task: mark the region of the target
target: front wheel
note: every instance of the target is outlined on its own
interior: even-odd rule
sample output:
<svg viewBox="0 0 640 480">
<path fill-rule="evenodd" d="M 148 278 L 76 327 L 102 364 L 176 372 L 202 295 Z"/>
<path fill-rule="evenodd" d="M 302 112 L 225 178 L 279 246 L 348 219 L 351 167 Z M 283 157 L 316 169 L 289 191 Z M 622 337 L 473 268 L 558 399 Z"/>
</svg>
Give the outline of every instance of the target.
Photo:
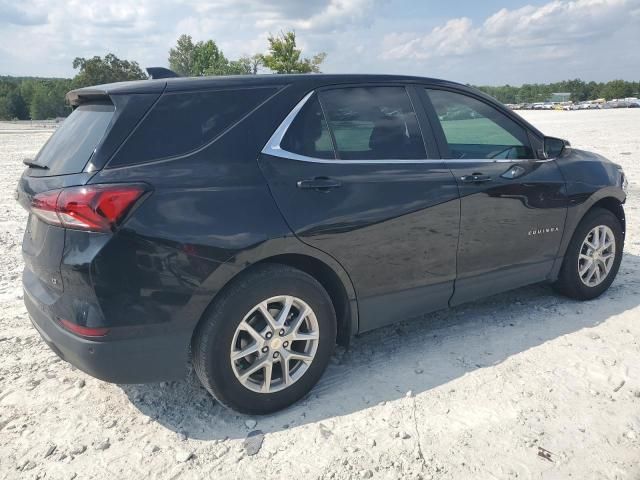
<svg viewBox="0 0 640 480">
<path fill-rule="evenodd" d="M 192 342 L 194 368 L 201 382 L 220 403 L 242 413 L 263 414 L 274 412 L 293 403 L 308 393 L 320 378 L 327 365 L 335 344 L 336 334 L 336 317 L 330 298 L 324 289 L 313 277 L 299 270 L 279 265 L 265 265 L 239 278 L 217 300 L 198 328 Z"/>
<path fill-rule="evenodd" d="M 578 226 L 568 247 L 558 280 L 555 285 L 556 289 L 561 293 L 572 298 L 583 300 L 589 300 L 597 297 L 607 290 L 615 278 L 621 262 L 624 242 L 624 236 L 621 224 L 617 217 L 609 211 L 604 209 L 595 209 L 586 215 Z"/>
</svg>

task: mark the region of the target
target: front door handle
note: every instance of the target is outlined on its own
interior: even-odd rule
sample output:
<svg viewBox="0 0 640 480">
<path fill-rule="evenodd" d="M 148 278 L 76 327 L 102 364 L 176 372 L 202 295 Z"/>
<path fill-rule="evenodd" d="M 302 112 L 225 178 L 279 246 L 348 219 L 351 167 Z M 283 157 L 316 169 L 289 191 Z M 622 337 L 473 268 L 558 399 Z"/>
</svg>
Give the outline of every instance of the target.
<svg viewBox="0 0 640 480">
<path fill-rule="evenodd" d="M 491 176 L 479 173 L 473 173 L 473 174 L 460 177 L 460 180 L 464 183 L 479 183 L 488 182 L 492 180 Z"/>
<path fill-rule="evenodd" d="M 331 189 L 340 187 L 343 185 L 340 181 L 326 177 L 315 177 L 317 178 L 301 180 L 297 182 L 297 187 L 301 189 L 314 189 L 320 191 L 328 191 Z"/>
</svg>

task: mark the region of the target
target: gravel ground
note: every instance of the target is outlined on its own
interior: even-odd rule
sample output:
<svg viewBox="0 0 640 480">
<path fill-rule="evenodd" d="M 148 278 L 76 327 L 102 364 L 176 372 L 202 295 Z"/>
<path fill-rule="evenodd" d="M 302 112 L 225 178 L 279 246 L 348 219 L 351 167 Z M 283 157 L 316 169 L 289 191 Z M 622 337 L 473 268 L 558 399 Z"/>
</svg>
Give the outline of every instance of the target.
<svg viewBox="0 0 640 480">
<path fill-rule="evenodd" d="M 640 479 L 640 217 L 640 109 L 566 112 L 524 112 L 524 116 L 548 134 L 569 138 L 574 146 L 594 150 L 623 165 L 630 179 L 630 198 L 627 204 L 628 232 L 625 257 L 616 282 L 600 299 L 581 304 L 555 295 L 547 286 L 533 286 L 363 335 L 355 340 L 349 350 L 337 352 L 323 380 L 306 400 L 283 412 L 266 417 L 243 417 L 218 406 L 202 389 L 192 373 L 182 382 L 132 386 L 101 383 L 61 361 L 48 349 L 31 326 L 22 303 L 20 243 L 27 214 L 14 201 L 13 192 L 22 169 L 21 160 L 35 154 L 52 130 L 0 123 L 0 251 L 0 478 L 84 479 L 89 478 L 271 478 L 492 479 L 515 478 Z"/>
</svg>

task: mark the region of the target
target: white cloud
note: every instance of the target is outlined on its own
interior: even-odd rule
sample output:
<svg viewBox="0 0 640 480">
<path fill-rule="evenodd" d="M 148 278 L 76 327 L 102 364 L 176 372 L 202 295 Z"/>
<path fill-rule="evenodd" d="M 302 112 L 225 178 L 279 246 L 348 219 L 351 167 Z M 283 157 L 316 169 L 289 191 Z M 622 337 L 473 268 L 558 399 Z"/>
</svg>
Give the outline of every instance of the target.
<svg viewBox="0 0 640 480">
<path fill-rule="evenodd" d="M 17 75 L 71 76 L 75 73 L 71 67 L 73 58 L 113 53 L 122 58 L 138 61 L 142 67 L 167 65 L 168 51 L 181 33 L 190 34 L 196 40 L 214 39 L 229 58 L 266 51 L 268 35 L 292 29 L 297 31 L 299 45 L 307 57 L 322 50 L 329 54 L 322 70 L 328 72 L 363 72 L 402 73 L 444 77 L 472 83 L 542 81 L 581 76 L 587 79 L 639 78 L 640 72 L 640 0 L 548 0 L 545 5 L 498 9 L 490 15 L 480 16 L 478 3 L 467 0 L 469 8 L 456 8 L 466 16 L 447 18 L 446 13 L 451 7 L 432 0 L 256 0 L 67 0 L 0 0 L 0 73 Z"/>
<path fill-rule="evenodd" d="M 330 31 L 339 30 L 348 25 L 357 25 L 371 21 L 371 13 L 377 2 L 374 0 L 330 0 L 321 10 L 314 14 L 306 17 L 302 16 L 295 18 L 286 18 L 282 11 L 281 13 L 262 20 L 258 20 L 256 24 L 258 27 L 275 28 L 280 28 L 283 23 L 295 29 L 301 30 Z"/>
<path fill-rule="evenodd" d="M 405 59 L 415 59 L 422 60 L 439 57 L 472 55 L 486 50 L 501 51 L 526 50 L 527 54 L 547 58 L 551 57 L 558 58 L 568 57 L 574 53 L 574 47 L 583 42 L 609 35 L 622 25 L 630 21 L 630 13 L 636 1 L 618 0 L 585 0 L 565 1 L 555 0 L 542 6 L 536 7 L 528 5 L 514 10 L 504 8 L 489 17 L 480 26 L 475 26 L 469 18 L 460 18 L 449 20 L 442 26 L 436 27 L 426 34 L 387 34 L 383 41 L 383 58 L 390 60 Z"/>
</svg>

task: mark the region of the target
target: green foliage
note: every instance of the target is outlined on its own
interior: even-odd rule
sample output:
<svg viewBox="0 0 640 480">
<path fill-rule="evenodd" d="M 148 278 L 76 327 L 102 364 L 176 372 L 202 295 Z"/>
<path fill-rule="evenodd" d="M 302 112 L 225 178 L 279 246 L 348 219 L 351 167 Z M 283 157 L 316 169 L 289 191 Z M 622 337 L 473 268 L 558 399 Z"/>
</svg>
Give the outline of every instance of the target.
<svg viewBox="0 0 640 480">
<path fill-rule="evenodd" d="M 27 98 L 29 98 L 29 115 L 31 119 L 47 119 L 66 116 L 72 111 L 65 101 L 65 93 L 70 90 L 72 82 L 69 80 L 59 80 L 55 81 L 45 80 L 37 82 L 28 85 L 29 92 Z"/>
<path fill-rule="evenodd" d="M 39 78 L 29 77 L 0 77 L 0 119 L 5 120 L 20 119 L 49 119 L 68 115 L 71 111 L 70 106 L 66 103 L 65 96 L 68 91 L 73 89 L 91 85 L 129 80 L 135 80 L 147 78 L 136 61 L 121 60 L 112 54 L 108 54 L 103 58 L 97 56 L 88 59 L 82 58 L 76 58 L 73 62 L 73 67 L 79 70 L 78 74 L 72 79 Z"/>
<path fill-rule="evenodd" d="M 588 82 L 578 79 L 575 79 L 548 84 L 524 84 L 518 88 L 509 85 L 499 86 L 480 86 L 479 89 L 492 96 L 503 103 L 530 103 L 547 101 L 554 92 L 571 92 L 571 100 L 577 102 L 601 98 L 610 99 L 640 96 L 640 82 L 631 82 L 620 80 L 614 80 L 606 83 Z"/>
<path fill-rule="evenodd" d="M 65 101 L 65 93 L 71 89 L 71 80 L 67 79 L 20 77 L 0 77 L 0 119 L 5 120 L 45 119 L 68 115 L 71 110 Z"/>
<path fill-rule="evenodd" d="M 257 73 L 257 65 L 252 57 L 244 57 L 238 60 L 230 60 L 226 58 L 222 51 L 213 40 L 202 41 L 195 43 L 189 35 L 181 35 L 178 39 L 175 47 L 170 49 L 169 56 L 169 65 L 170 69 L 182 76 L 227 75 L 237 75 Z"/>
<path fill-rule="evenodd" d="M 224 55 L 213 40 L 209 40 L 205 42 L 199 42 L 195 44 L 193 52 L 193 62 L 191 76 L 213 75 L 223 75 L 227 74 L 229 61 Z"/>
<path fill-rule="evenodd" d="M 0 118 L 5 119 L 23 119 L 28 118 L 28 109 L 23 97 L 20 93 L 19 85 L 13 82 L 2 81 L 0 84 Z"/>
<path fill-rule="evenodd" d="M 316 73 L 320 72 L 320 66 L 326 57 L 326 53 L 322 52 L 315 55 L 310 59 L 301 57 L 301 50 L 296 47 L 296 37 L 295 32 L 291 31 L 286 33 L 282 32 L 277 36 L 270 36 L 268 39 L 270 45 L 268 54 L 262 56 L 262 62 L 266 67 L 275 72 L 280 74 L 287 73 Z"/>
<path fill-rule="evenodd" d="M 249 57 L 245 56 L 237 61 L 243 64 L 244 68 L 248 68 L 250 74 L 258 74 L 259 67 L 263 65 L 263 60 L 261 54 L 255 54 Z"/>
<path fill-rule="evenodd" d="M 601 91 L 601 96 L 608 99 L 631 97 L 632 96 L 637 96 L 640 89 L 640 82 L 626 82 L 622 80 L 613 80 L 604 85 Z"/>
<path fill-rule="evenodd" d="M 170 49 L 168 61 L 169 63 L 169 68 L 179 75 L 184 76 L 192 75 L 193 67 L 193 59 L 195 46 L 190 35 L 182 35 L 178 38 L 176 47 Z"/>
<path fill-rule="evenodd" d="M 104 58 L 97 56 L 87 59 L 80 57 L 76 57 L 73 62 L 73 68 L 80 70 L 73 80 L 73 88 L 79 88 L 94 85 L 133 80 L 141 80 L 147 78 L 137 62 L 120 59 L 110 52 Z"/>
</svg>

